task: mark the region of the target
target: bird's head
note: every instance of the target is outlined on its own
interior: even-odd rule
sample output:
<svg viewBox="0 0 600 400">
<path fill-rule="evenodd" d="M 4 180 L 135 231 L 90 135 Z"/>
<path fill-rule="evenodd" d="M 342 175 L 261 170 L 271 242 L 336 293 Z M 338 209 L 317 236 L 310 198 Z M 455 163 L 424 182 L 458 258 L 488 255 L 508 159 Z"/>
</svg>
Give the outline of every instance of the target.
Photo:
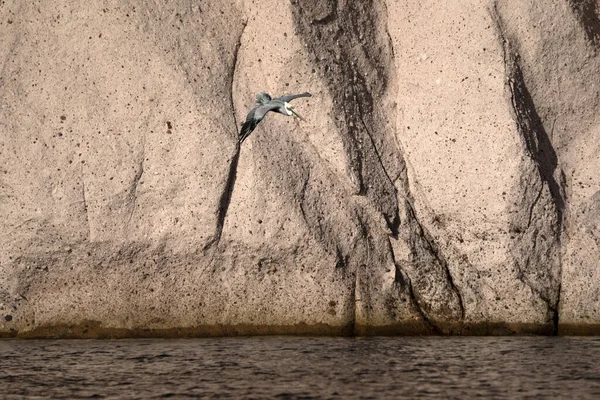
<svg viewBox="0 0 600 400">
<path fill-rule="evenodd" d="M 286 102 L 284 105 L 285 110 L 287 115 L 290 116 L 294 116 L 298 118 L 303 121 L 305 121 L 305 119 L 299 114 L 296 111 L 292 105 Z"/>
</svg>

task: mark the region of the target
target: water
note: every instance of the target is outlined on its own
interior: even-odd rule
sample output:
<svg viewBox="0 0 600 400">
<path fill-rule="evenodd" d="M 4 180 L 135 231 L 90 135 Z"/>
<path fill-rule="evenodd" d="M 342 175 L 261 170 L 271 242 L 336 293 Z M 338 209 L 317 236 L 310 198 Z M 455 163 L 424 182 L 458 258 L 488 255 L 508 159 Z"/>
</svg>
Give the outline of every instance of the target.
<svg viewBox="0 0 600 400">
<path fill-rule="evenodd" d="M 494 337 L 423 337 L 365 338 L 256 337 L 242 338 L 156 340 L 0 340 L 0 394 L 3 399 L 30 398 L 196 398 L 200 397 L 308 399 L 313 398 L 466 398 L 480 396 L 495 398 L 600 398 L 600 338 Z"/>
</svg>

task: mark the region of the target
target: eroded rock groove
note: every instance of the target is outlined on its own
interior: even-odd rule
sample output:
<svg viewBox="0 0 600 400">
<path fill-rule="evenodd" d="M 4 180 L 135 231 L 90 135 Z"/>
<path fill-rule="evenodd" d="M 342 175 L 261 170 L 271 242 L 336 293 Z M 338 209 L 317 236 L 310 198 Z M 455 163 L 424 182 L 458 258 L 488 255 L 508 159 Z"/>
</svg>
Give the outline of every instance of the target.
<svg viewBox="0 0 600 400">
<path fill-rule="evenodd" d="M 235 130 L 234 141 L 235 139 L 235 150 L 230 162 L 226 182 L 223 190 L 220 196 L 218 204 L 216 230 L 214 237 L 205 244 L 204 250 L 214 245 L 218 246 L 221 238 L 224 225 L 234 188 L 237 174 L 237 169 L 240 153 L 240 145 L 238 140 L 239 132 L 233 97 L 233 90 L 238 61 L 238 57 L 242 39 L 248 23 L 244 20 L 241 32 L 235 46 L 233 54 L 232 69 L 229 75 L 229 96 L 230 104 L 233 115 Z"/>
<path fill-rule="evenodd" d="M 558 164 L 558 157 L 542 121 L 538 114 L 534 101 L 528 89 L 518 53 L 514 48 L 501 15 L 495 4 L 491 11 L 503 51 L 508 93 L 514 118 L 526 152 L 534 163 L 537 177 L 525 166 L 521 180 L 521 189 L 523 193 L 521 211 L 513 219 L 511 231 L 521 240 L 515 240 L 513 248 L 514 262 L 518 271 L 517 278 L 530 287 L 532 291 L 547 304 L 549 314 L 548 323 L 552 325 L 555 334 L 558 330 L 560 294 L 562 270 L 561 247 L 561 237 L 564 227 L 566 193 L 565 188 L 565 176 Z M 548 206 L 552 210 L 549 215 L 545 211 Z M 526 226 L 522 224 L 521 220 L 527 220 Z M 537 188 L 531 196 L 532 187 Z"/>
<path fill-rule="evenodd" d="M 337 1 L 322 2 L 314 1 L 294 2 L 292 9 L 297 31 L 314 56 L 314 62 L 318 65 L 334 101 L 335 112 L 339 116 L 335 120 L 341 135 L 343 145 L 348 156 L 349 168 L 352 172 L 357 184 L 357 194 L 367 196 L 384 216 L 393 232 L 397 230 L 398 210 L 395 187 L 384 165 L 376 144 L 384 141 L 387 134 L 375 117 L 374 97 L 379 97 L 386 89 L 388 79 L 386 65 L 389 65 L 389 43 L 382 43 L 377 36 L 378 26 L 374 1 L 360 2 L 349 2 L 342 7 Z M 350 35 L 363 39 L 361 47 L 354 47 L 343 36 Z"/>
<path fill-rule="evenodd" d="M 409 199 L 405 201 L 406 215 L 407 242 L 411 250 L 412 262 L 417 273 L 412 274 L 411 282 L 412 292 L 416 294 L 417 303 L 422 308 L 422 312 L 426 313 L 431 324 L 450 321 L 457 322 L 463 320 L 465 312 L 462 297 L 450 273 L 446 259 L 432 236 L 423 226 L 419 220 Z"/>
<path fill-rule="evenodd" d="M 568 0 L 575 15 L 583 27 L 587 38 L 594 46 L 599 47 L 600 45 L 600 14 L 599 3 L 595 0 Z"/>
<path fill-rule="evenodd" d="M 378 23 L 379 13 L 387 12 L 385 4 L 376 1 L 340 3 L 334 0 L 327 2 L 308 1 L 294 3 L 292 7 L 297 31 L 311 51 L 334 100 L 337 126 L 342 135 L 341 139 L 348 156 L 349 166 L 358 183 L 358 194 L 367 196 L 383 216 L 394 238 L 399 238 L 408 242 L 413 254 L 411 272 L 405 271 L 408 277 L 402 290 L 407 290 L 424 322 L 435 331 L 439 330 L 436 323 L 462 320 L 464 313 L 462 299 L 450 275 L 447 263 L 433 239 L 421 226 L 411 205 L 403 205 L 403 209 L 410 209 L 406 214 L 407 221 L 401 221 L 397 190 L 393 176 L 398 178 L 404 192 L 401 197 L 410 198 L 408 180 L 402 154 L 396 156 L 401 159 L 392 172 L 387 168 L 380 149 L 393 134 L 381 119 L 382 111 L 377 109 L 390 81 L 390 66 L 394 64 L 390 33 Z M 346 35 L 358 38 L 357 47 L 343 39 Z M 404 268 L 396 263 L 396 269 Z M 368 238 L 368 233 L 364 232 L 363 237 Z"/>
</svg>

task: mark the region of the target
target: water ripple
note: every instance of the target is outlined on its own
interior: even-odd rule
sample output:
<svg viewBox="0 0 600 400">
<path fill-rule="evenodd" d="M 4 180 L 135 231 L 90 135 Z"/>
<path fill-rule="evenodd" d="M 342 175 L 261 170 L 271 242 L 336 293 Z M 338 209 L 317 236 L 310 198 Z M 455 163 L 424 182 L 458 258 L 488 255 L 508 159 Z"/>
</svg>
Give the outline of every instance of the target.
<svg viewBox="0 0 600 400">
<path fill-rule="evenodd" d="M 485 338 L 479 337 L 367 338 L 256 337 L 252 338 L 189 339 L 169 340 L 0 340 L 0 383 L 2 387 L 2 398 L 114 399 L 209 398 L 262 398 L 285 399 L 342 398 L 462 398 L 479 396 L 497 398 L 600 398 L 600 341 L 596 338 L 555 338 L 537 337 Z"/>
</svg>

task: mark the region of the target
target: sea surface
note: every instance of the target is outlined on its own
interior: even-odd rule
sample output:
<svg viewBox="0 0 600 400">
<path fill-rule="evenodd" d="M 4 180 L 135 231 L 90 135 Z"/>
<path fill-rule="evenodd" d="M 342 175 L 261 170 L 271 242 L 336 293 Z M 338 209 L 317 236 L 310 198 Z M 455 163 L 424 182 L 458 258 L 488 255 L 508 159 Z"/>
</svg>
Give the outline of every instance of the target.
<svg viewBox="0 0 600 400">
<path fill-rule="evenodd" d="M 464 398 L 481 397 L 500 399 L 517 398 L 600 398 L 600 338 L 514 337 L 402 337 L 356 338 L 300 337 L 249 337 L 241 338 L 102 340 L 0 340 L 0 399 L 36 398 L 102 398 L 121 399 L 196 398 L 239 398 L 272 399 L 355 398 L 368 399 L 391 398 Z"/>
</svg>

